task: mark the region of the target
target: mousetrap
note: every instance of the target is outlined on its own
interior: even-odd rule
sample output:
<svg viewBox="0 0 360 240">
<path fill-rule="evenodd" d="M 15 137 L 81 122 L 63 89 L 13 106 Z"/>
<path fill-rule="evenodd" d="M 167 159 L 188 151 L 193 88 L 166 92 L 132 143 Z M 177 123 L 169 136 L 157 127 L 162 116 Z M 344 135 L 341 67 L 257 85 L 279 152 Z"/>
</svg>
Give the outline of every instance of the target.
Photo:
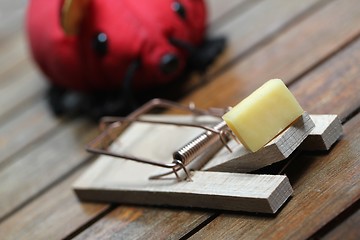
<svg viewBox="0 0 360 240">
<path fill-rule="evenodd" d="M 149 102 L 125 118 L 109 117 L 104 119 L 101 124 L 102 133 L 86 147 L 88 151 L 100 155 L 94 163 L 74 184 L 73 188 L 80 200 L 148 205 L 189 207 L 251 212 L 274 213 L 283 205 L 293 192 L 288 178 L 284 175 L 254 174 L 250 172 L 283 160 L 297 149 L 306 150 L 328 150 L 342 133 L 342 126 L 336 115 L 310 115 L 306 112 L 291 125 L 260 150 L 254 153 L 246 149 L 233 135 L 221 118 L 228 109 L 198 109 L 192 104 L 186 106 L 163 100 L 156 99 Z M 192 113 L 187 115 L 171 114 L 146 114 L 156 108 L 174 108 Z"/>
</svg>

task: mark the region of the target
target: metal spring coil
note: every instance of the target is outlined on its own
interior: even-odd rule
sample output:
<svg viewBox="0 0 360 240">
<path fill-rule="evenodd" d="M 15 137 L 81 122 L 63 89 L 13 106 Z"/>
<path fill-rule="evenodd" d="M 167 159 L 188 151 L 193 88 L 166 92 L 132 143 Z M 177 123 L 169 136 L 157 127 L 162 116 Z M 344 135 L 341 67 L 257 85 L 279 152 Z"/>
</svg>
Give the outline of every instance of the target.
<svg viewBox="0 0 360 240">
<path fill-rule="evenodd" d="M 175 160 L 179 160 L 185 165 L 189 164 L 190 162 L 198 156 L 209 147 L 213 145 L 215 142 L 220 141 L 220 137 L 218 134 L 208 131 L 206 131 L 188 143 L 179 150 L 173 153 L 173 159 Z M 226 128 L 227 124 L 223 121 L 212 127 L 216 130 L 220 131 Z"/>
</svg>

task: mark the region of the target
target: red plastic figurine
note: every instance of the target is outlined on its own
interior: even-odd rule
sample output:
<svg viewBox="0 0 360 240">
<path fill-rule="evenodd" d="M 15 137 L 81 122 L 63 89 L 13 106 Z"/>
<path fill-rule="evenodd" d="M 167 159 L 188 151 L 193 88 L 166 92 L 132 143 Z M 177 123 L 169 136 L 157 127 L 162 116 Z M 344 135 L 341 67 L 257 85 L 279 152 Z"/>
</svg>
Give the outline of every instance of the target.
<svg viewBox="0 0 360 240">
<path fill-rule="evenodd" d="M 147 91 L 167 84 L 177 79 L 187 70 L 204 70 L 222 50 L 224 46 L 224 39 L 205 40 L 206 16 L 204 0 L 93 0 L 30 0 L 27 17 L 27 28 L 29 41 L 33 56 L 41 69 L 52 84 L 49 97 L 52 108 L 56 113 L 73 112 L 80 112 L 97 117 L 106 114 L 121 114 L 133 109 L 137 93 Z"/>
</svg>

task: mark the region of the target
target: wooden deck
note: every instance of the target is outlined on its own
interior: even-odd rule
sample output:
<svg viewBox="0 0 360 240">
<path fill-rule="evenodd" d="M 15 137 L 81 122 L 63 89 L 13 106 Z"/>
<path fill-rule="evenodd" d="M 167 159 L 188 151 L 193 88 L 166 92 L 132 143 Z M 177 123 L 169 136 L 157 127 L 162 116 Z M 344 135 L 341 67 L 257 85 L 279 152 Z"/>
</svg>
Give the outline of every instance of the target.
<svg viewBox="0 0 360 240">
<path fill-rule="evenodd" d="M 195 84 L 182 99 L 183 104 L 192 101 L 201 107 L 234 105 L 268 79 L 279 78 L 284 80 L 306 111 L 313 114 L 338 114 L 343 124 L 344 134 L 340 141 L 327 153 L 318 152 L 299 154 L 284 170 L 294 188 L 294 196 L 276 216 L 243 213 L 203 211 L 199 210 L 85 203 L 79 201 L 72 190 L 72 183 L 94 162 L 94 157 L 84 152 L 84 145 L 97 134 L 97 126 L 83 119 L 54 118 L 48 109 L 45 96 L 47 84 L 33 63 L 27 51 L 23 28 L 23 16 L 27 1 L 13 0 L 3 0 L 0 4 L 0 216 L 0 239 L 56 239 L 65 238 L 88 239 L 305 239 L 360 239 L 360 113 L 360 0 L 308 0 L 298 1 L 276 0 L 207 0 L 210 8 L 209 35 L 225 35 L 229 42 L 225 52 L 205 75 L 193 75 L 191 81 L 203 81 L 201 85 Z"/>
</svg>

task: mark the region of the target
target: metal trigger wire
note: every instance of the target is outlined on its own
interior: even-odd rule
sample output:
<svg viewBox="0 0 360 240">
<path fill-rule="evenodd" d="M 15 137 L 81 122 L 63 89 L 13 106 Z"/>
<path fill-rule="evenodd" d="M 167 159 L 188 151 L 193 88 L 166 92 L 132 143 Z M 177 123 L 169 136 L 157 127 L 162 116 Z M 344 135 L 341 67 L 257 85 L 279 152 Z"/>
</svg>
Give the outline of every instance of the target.
<svg viewBox="0 0 360 240">
<path fill-rule="evenodd" d="M 181 110 L 189 111 L 195 115 L 207 115 L 214 116 L 219 118 L 226 110 L 214 109 L 209 109 L 207 110 L 196 108 L 195 104 L 191 103 L 187 106 L 166 100 L 158 99 L 153 99 L 141 107 L 136 110 L 126 118 L 118 117 L 105 117 L 101 125 L 103 132 L 86 146 L 88 151 L 97 154 L 101 154 L 119 158 L 121 158 L 165 168 L 169 168 L 172 170 L 165 173 L 150 177 L 150 179 L 159 179 L 164 176 L 174 173 L 178 181 L 185 180 L 180 178 L 178 171 L 182 168 L 186 175 L 186 179 L 191 181 L 191 176 L 189 170 L 185 167 L 198 156 L 205 152 L 210 147 L 214 144 L 218 145 L 219 140 L 231 153 L 231 150 L 227 143 L 230 137 L 234 137 L 224 121 L 219 122 L 212 127 L 196 124 L 181 123 L 162 121 L 155 121 L 139 119 L 140 116 L 156 107 L 167 108 L 172 107 Z M 173 154 L 173 162 L 167 164 L 124 154 L 112 152 L 108 148 L 121 133 L 134 122 L 138 122 L 154 124 L 158 124 L 173 125 L 189 127 L 195 127 L 204 129 L 205 131 L 182 148 Z"/>
</svg>

